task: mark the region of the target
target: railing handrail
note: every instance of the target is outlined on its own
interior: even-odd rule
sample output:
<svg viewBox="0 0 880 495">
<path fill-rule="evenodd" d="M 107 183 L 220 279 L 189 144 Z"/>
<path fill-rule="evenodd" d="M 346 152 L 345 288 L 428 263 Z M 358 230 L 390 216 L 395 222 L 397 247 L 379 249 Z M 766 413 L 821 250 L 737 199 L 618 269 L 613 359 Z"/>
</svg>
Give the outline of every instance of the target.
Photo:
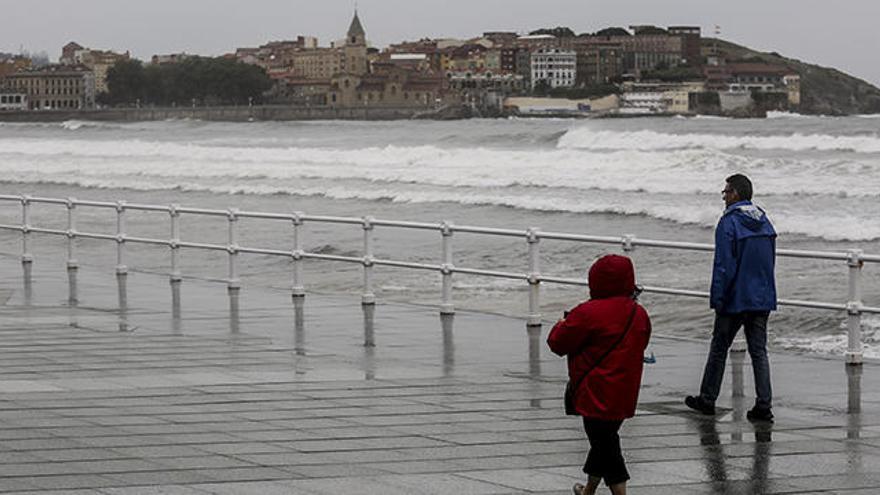
<svg viewBox="0 0 880 495">
<path fill-rule="evenodd" d="M 126 210 L 169 212 L 173 209 L 182 214 L 193 214 L 226 217 L 232 212 L 239 217 L 293 221 L 297 219 L 312 222 L 363 225 L 364 217 L 352 217 L 249 211 L 230 209 L 212 209 L 166 205 L 141 204 L 137 203 L 83 200 L 72 198 L 55 198 L 21 195 L 0 195 L 0 201 L 7 201 L 82 206 L 112 209 L 122 208 Z M 642 239 L 632 235 L 614 236 L 600 236 L 561 232 L 542 231 L 535 229 L 535 235 L 541 239 L 558 240 L 617 245 L 629 243 L 634 247 L 648 247 L 700 251 L 714 251 L 713 244 L 649 239 Z M 468 233 L 512 237 L 528 237 L 529 229 L 510 229 L 465 225 L 458 225 L 441 221 L 436 223 L 392 220 L 370 218 L 373 225 L 380 226 L 440 231 L 447 228 L 456 233 Z M 775 254 L 779 257 L 787 257 L 847 261 L 851 255 L 849 251 L 832 251 L 777 249 Z M 880 254 L 863 254 L 859 258 L 865 262 L 880 263 Z"/>
<path fill-rule="evenodd" d="M 445 221 L 436 223 L 307 214 L 302 212 L 285 213 L 203 208 L 133 203 L 122 201 L 100 201 L 20 195 L 0 195 L 0 202 L 19 202 L 22 206 L 21 225 L 0 224 L 0 230 L 18 231 L 22 232 L 22 261 L 28 278 L 33 258 L 29 252 L 30 237 L 33 233 L 63 236 L 68 240 L 68 269 L 70 273 L 70 299 L 76 300 L 75 276 L 78 265 L 75 256 L 74 239 L 83 238 L 112 241 L 117 243 L 117 275 L 120 285 L 120 307 L 125 300 L 125 243 L 166 246 L 171 249 L 171 284 L 180 284 L 181 278 L 178 261 L 178 252 L 180 248 L 225 251 L 229 256 L 228 284 L 230 303 L 236 306 L 239 288 L 237 260 L 240 253 L 259 254 L 289 257 L 294 260 L 293 295 L 298 298 L 305 294 L 302 284 L 302 261 L 308 259 L 362 264 L 364 268 L 364 290 L 362 302 L 369 305 L 375 302 L 372 286 L 372 270 L 375 265 L 434 271 L 442 273 L 442 297 L 441 312 L 452 313 L 452 274 L 465 274 L 527 281 L 530 286 L 528 324 L 541 325 L 539 287 L 542 282 L 569 285 L 588 286 L 585 280 L 549 276 L 539 273 L 539 245 L 542 240 L 557 240 L 599 244 L 618 245 L 626 252 L 642 247 L 708 252 L 715 251 L 712 244 L 637 238 L 633 235 L 601 236 L 561 232 L 545 232 L 536 228 L 512 229 L 453 224 Z M 848 316 L 849 348 L 846 355 L 849 362 L 861 362 L 860 317 L 862 313 L 880 314 L 880 308 L 863 305 L 861 299 L 861 269 L 865 262 L 880 263 L 880 255 L 866 254 L 857 248 L 844 251 L 821 251 L 777 249 L 776 256 L 837 261 L 846 261 L 849 271 L 849 289 L 847 303 L 778 299 L 778 305 L 840 311 L 846 311 Z M 521 273 L 454 266 L 452 255 L 452 238 L 456 233 L 524 238 L 529 246 L 529 268 L 527 273 Z M 371 234 L 376 226 L 407 229 L 433 230 L 442 234 L 443 259 L 441 264 L 416 263 L 404 260 L 376 259 L 373 254 Z M 364 231 L 364 256 L 345 256 L 305 252 L 302 247 L 301 228 L 305 222 L 359 225 Z M 242 218 L 289 221 L 293 226 L 294 242 L 291 250 L 270 249 L 239 245 L 237 241 L 237 222 Z M 180 241 L 179 218 L 181 214 L 226 217 L 228 224 L 228 243 L 220 244 Z M 171 237 L 166 239 L 128 236 L 125 227 L 125 215 L 127 211 L 167 212 L 171 219 Z M 76 207 L 114 209 L 117 214 L 116 234 L 85 232 L 76 230 Z M 65 206 L 68 214 L 68 228 L 63 230 L 30 226 L 30 208 L 31 204 L 51 204 Z M 688 297 L 709 298 L 707 292 L 665 287 L 646 286 L 644 292 Z"/>
</svg>

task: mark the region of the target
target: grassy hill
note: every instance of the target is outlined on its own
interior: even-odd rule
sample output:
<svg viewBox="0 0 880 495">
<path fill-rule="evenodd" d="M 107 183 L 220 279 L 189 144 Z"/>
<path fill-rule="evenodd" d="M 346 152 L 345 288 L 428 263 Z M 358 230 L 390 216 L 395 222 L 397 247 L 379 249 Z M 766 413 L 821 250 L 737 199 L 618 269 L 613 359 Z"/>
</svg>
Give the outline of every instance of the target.
<svg viewBox="0 0 880 495">
<path fill-rule="evenodd" d="M 801 102 L 800 113 L 809 114 L 842 115 L 880 113 L 880 89 L 867 82 L 844 73 L 836 69 L 824 67 L 785 57 L 775 52 L 769 53 L 759 52 L 721 39 L 703 38 L 703 46 L 707 49 L 716 45 L 720 55 L 730 61 L 758 61 L 787 66 L 801 76 Z"/>
</svg>

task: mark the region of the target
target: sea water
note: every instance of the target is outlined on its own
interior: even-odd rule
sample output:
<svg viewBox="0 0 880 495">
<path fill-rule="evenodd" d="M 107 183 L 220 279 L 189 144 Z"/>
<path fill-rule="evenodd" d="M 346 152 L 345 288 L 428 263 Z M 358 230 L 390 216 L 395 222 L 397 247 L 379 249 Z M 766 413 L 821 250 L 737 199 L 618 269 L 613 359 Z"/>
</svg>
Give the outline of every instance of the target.
<svg viewBox="0 0 880 495">
<path fill-rule="evenodd" d="M 211 123 L 196 121 L 129 123 L 68 122 L 57 124 L 0 124 L 0 169 L 3 193 L 198 206 L 423 221 L 603 235 L 633 234 L 645 238 L 712 243 L 712 229 L 723 209 L 720 192 L 728 175 L 739 172 L 749 175 L 755 184 L 755 202 L 766 209 L 779 234 L 779 248 L 843 251 L 854 247 L 880 255 L 880 119 L 869 117 L 807 117 L 775 113 L 763 121 L 710 118 L 643 118 L 588 120 L 479 120 L 457 121 Z M 845 347 L 844 314 L 785 307 L 770 320 L 773 345 L 826 353 L 840 353 Z M 633 253 L 640 284 L 707 291 L 712 254 L 641 248 Z M 779 294 L 783 298 L 844 302 L 846 298 L 846 263 L 782 258 L 778 264 Z M 527 306 L 527 286 L 520 281 L 456 275 L 455 296 L 457 308 L 523 315 Z M 455 234 L 454 257 L 457 266 L 519 272 L 528 271 L 525 240 Z M 645 294 L 642 300 L 652 313 L 655 332 L 697 337 L 710 333 L 711 315 L 706 301 Z M 376 267 L 378 299 L 438 304 L 439 274 Z M 377 257 L 440 264 L 440 233 L 376 228 Z M 582 279 L 590 262 L 602 253 L 619 251 L 616 247 L 557 241 L 542 241 L 541 272 L 548 275 Z M 363 233 L 358 226 L 307 225 L 304 246 L 310 252 L 361 256 Z M 361 288 L 360 266 L 309 261 L 306 272 L 307 290 L 358 294 Z M 244 255 L 241 270 L 245 285 L 290 286 L 290 259 Z M 288 223 L 242 220 L 242 245 L 290 250 L 292 229 Z M 183 252 L 184 275 L 221 280 L 225 275 L 224 255 Z M 548 320 L 587 296 L 582 288 L 544 284 L 542 310 Z M 182 217 L 183 240 L 225 243 L 225 220 Z M 130 246 L 129 266 L 135 270 L 167 272 L 168 250 Z M 131 235 L 169 236 L 168 215 L 129 213 Z M 106 270 L 113 243 L 82 240 L 81 262 Z M 79 228 L 114 233 L 114 211 L 97 212 L 81 208 Z M 880 307 L 880 267 L 869 264 L 864 270 L 865 304 Z M 64 227 L 66 219 L 63 207 L 34 206 L 34 225 Z M 880 356 L 880 320 L 865 317 L 866 354 Z M 35 242 L 38 260 L 63 259 L 63 239 Z M 18 222 L 20 205 L 0 205 L 3 223 Z M 17 253 L 20 234 L 2 234 L 2 251 Z"/>
</svg>

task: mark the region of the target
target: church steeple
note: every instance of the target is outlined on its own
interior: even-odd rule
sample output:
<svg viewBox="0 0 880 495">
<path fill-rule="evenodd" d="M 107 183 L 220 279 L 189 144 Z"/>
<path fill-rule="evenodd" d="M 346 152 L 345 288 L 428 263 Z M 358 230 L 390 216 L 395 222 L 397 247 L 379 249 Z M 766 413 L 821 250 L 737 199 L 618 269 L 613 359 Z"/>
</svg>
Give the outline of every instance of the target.
<svg viewBox="0 0 880 495">
<path fill-rule="evenodd" d="M 347 45 L 366 45 L 366 37 L 364 29 L 358 16 L 357 10 L 355 8 L 354 16 L 347 34 Z"/>
</svg>

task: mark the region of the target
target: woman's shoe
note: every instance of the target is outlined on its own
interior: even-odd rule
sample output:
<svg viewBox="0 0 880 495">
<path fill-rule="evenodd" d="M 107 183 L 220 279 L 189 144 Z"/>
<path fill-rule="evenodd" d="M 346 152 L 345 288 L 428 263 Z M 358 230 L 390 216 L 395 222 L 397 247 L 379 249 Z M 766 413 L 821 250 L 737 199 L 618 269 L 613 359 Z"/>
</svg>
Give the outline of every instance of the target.
<svg viewBox="0 0 880 495">
<path fill-rule="evenodd" d="M 584 495 L 586 492 L 586 487 L 583 485 L 579 483 L 575 483 L 573 486 L 572 490 L 574 494 L 575 495 Z"/>
</svg>

